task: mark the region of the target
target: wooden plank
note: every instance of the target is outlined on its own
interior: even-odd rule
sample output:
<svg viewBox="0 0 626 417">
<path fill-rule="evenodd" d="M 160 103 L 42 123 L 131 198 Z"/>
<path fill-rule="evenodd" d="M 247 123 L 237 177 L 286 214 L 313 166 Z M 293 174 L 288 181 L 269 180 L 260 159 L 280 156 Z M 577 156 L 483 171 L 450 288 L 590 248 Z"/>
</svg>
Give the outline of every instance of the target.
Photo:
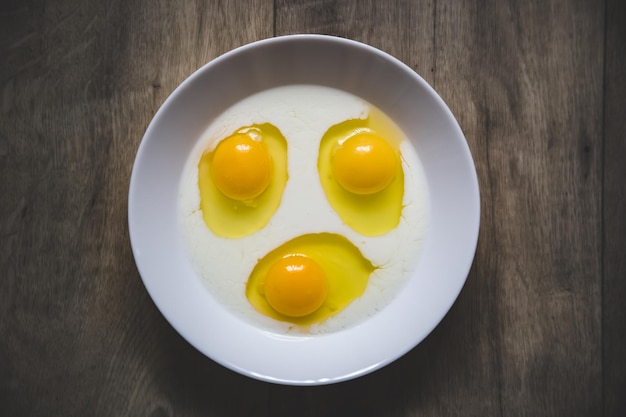
<svg viewBox="0 0 626 417">
<path fill-rule="evenodd" d="M 434 4 L 432 0 L 417 2 L 398 0 L 383 2 L 372 0 L 276 0 L 275 32 L 276 36 L 300 33 L 311 33 L 332 35 L 364 42 L 380 49 L 400 59 L 412 68 L 428 81 L 431 81 L 432 61 L 434 44 L 433 37 L 433 22 Z"/>
<path fill-rule="evenodd" d="M 602 407 L 600 345 L 601 243 L 600 226 L 602 126 L 602 53 L 603 9 L 600 3 L 588 1 L 567 2 L 563 1 L 458 2 L 437 1 L 435 67 L 435 86 L 458 117 L 474 153 L 482 194 L 482 221 L 475 267 L 467 292 L 468 320 L 473 329 L 471 344 L 477 353 L 465 359 L 481 363 L 484 368 L 464 377 L 483 385 L 473 396 L 463 395 L 469 409 L 452 415 L 507 415 L 578 416 L 599 415 Z"/>
<path fill-rule="evenodd" d="M 242 3 L 196 1 L 182 2 L 136 0 L 116 2 L 66 0 L 3 3 L 0 14 L 3 54 L 0 70 L 1 111 L 0 116 L 0 228 L 2 237 L 0 295 L 0 415 L 173 415 L 249 414 L 267 394 L 262 385 L 226 370 L 200 355 L 172 330 L 150 300 L 137 273 L 128 242 L 127 217 L 127 194 L 131 168 L 137 147 L 152 116 L 171 91 L 194 70 L 222 52 L 245 43 L 272 35 L 272 0 L 258 0 Z"/>
<path fill-rule="evenodd" d="M 605 128 L 604 151 L 603 214 L 604 244 L 603 319 L 603 375 L 604 415 L 609 417 L 626 415 L 626 362 L 624 358 L 626 351 L 626 276 L 626 258 L 623 253 L 626 246 L 626 187 L 624 183 L 626 179 L 626 120 L 625 116 L 626 102 L 626 82 L 624 78 L 626 71 L 626 56 L 624 45 L 626 38 L 626 4 L 622 1 L 608 0 L 606 6 L 605 81 L 604 118 Z"/>
</svg>

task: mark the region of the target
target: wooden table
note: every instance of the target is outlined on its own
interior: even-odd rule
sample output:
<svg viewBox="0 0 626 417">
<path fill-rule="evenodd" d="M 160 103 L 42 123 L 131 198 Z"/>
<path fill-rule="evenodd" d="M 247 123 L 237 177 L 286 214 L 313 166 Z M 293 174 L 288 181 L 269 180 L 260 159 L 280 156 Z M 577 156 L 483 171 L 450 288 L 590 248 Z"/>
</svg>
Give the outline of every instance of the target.
<svg viewBox="0 0 626 417">
<path fill-rule="evenodd" d="M 626 2 L 618 0 L 402 1 L 315 0 L 191 1 L 141 0 L 8 0 L 0 4 L 0 416 L 309 416 L 324 415 L 428 416 L 626 416 L 626 257 L 622 254 L 626 246 L 626 48 Z M 476 258 L 466 284 L 451 311 L 425 341 L 388 367 L 356 380 L 322 387 L 290 387 L 259 382 L 229 371 L 200 354 L 172 329 L 151 301 L 136 270 L 128 239 L 127 196 L 132 164 L 143 133 L 158 108 L 179 83 L 200 66 L 234 47 L 271 36 L 305 32 L 331 34 L 366 42 L 401 59 L 427 80 L 447 102 L 465 133 L 475 161 L 481 189 L 481 227 Z"/>
</svg>

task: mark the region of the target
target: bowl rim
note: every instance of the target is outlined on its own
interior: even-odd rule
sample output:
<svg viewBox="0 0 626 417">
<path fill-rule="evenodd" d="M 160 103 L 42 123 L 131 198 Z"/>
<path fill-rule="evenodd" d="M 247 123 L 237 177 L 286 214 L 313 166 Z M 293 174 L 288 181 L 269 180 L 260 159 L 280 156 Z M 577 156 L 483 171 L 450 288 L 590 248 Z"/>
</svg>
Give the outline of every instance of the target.
<svg viewBox="0 0 626 417">
<path fill-rule="evenodd" d="M 385 366 L 401 357 L 424 340 L 443 319 L 458 297 L 468 277 L 476 252 L 480 223 L 480 193 L 475 165 L 467 141 L 456 119 L 447 105 L 431 86 L 416 72 L 400 60 L 388 53 L 362 42 L 330 35 L 308 34 L 294 34 L 268 38 L 249 43 L 230 50 L 208 62 L 195 71 L 176 87 L 161 105 L 148 125 L 137 151 L 131 173 L 128 198 L 128 222 L 130 242 L 137 269 L 147 291 L 160 312 L 181 336 L 207 357 L 227 368 L 249 377 L 268 382 L 292 385 L 321 385 L 345 381 L 368 374 Z M 137 172 L 141 168 L 139 161 L 144 161 L 150 139 L 154 133 L 156 123 L 173 103 L 206 72 L 237 55 L 244 54 L 259 47 L 277 45 L 292 42 L 326 42 L 340 45 L 344 47 L 360 49 L 366 53 L 375 55 L 397 66 L 416 82 L 435 100 L 463 141 L 462 146 L 465 158 L 471 167 L 472 174 L 470 180 L 473 193 L 475 197 L 474 206 L 470 208 L 475 215 L 469 233 L 473 237 L 470 244 L 471 254 L 463 266 L 464 276 L 451 291 L 450 303 L 442 309 L 443 313 L 423 334 L 416 334 L 413 343 L 402 347 L 385 359 L 345 374 L 326 379 L 320 378 L 313 380 L 302 378 L 292 379 L 257 373 L 228 360 L 212 355 L 205 347 L 197 345 L 189 334 L 179 328 L 171 319 L 169 312 L 155 297 L 151 282 L 146 276 L 141 259 L 141 252 L 134 242 L 138 239 L 134 225 L 137 213 L 133 208 L 138 196 Z"/>
</svg>

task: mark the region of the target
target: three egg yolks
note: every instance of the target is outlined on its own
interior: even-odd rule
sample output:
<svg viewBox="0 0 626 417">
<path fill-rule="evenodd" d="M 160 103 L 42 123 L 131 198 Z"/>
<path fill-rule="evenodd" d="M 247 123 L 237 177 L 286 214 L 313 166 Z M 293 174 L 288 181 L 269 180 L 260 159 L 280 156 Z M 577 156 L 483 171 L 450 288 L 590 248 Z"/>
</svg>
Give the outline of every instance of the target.
<svg viewBox="0 0 626 417">
<path fill-rule="evenodd" d="M 333 175 L 338 183 L 346 190 L 360 195 L 374 194 L 386 188 L 392 181 L 396 173 L 397 157 L 391 146 L 382 138 L 370 132 L 362 132 L 349 137 L 338 146 L 333 157 L 332 166 Z"/>
<path fill-rule="evenodd" d="M 334 314 L 364 290 L 372 265 L 351 253 L 347 256 L 341 256 L 344 260 L 352 258 L 355 265 L 363 263 L 360 284 L 348 284 L 347 275 L 347 271 L 333 270 L 338 262 L 328 263 L 330 249 L 328 243 L 337 244 L 342 248 L 338 253 L 356 250 L 343 242 L 321 235 L 313 238 L 304 235 L 303 240 L 311 240 L 326 254 L 320 258 L 324 266 L 302 253 L 288 252 L 267 267 L 261 287 L 260 298 L 253 292 L 248 291 L 248 297 L 255 306 L 269 315 L 273 314 L 262 306 L 262 298 L 278 314 L 305 323 L 316 322 Z M 220 142 L 212 154 L 210 173 L 215 188 L 226 197 L 245 205 L 240 208 L 253 209 L 256 205 L 248 207 L 250 201 L 255 200 L 267 190 L 276 171 L 270 153 L 264 144 L 254 138 L 257 129 L 252 132 L 243 129 Z M 387 141 L 370 130 L 361 130 L 338 142 L 331 153 L 330 168 L 337 184 L 350 194 L 365 197 L 379 193 L 389 187 L 400 172 L 400 181 L 402 175 L 397 152 Z M 363 201 L 355 200 L 353 204 L 363 210 Z M 368 229 L 358 230 L 365 234 L 370 234 Z M 327 277 L 326 269 L 333 272 Z M 384 201 L 389 199 L 385 196 L 381 196 Z M 399 191 L 389 191 L 395 194 Z"/>
<path fill-rule="evenodd" d="M 257 197 L 267 189 L 271 178 L 271 158 L 263 144 L 253 139 L 247 134 L 235 134 L 221 142 L 215 151 L 211 168 L 211 174 L 216 187 L 226 196 L 234 200 L 243 201 L 251 200 Z"/>
<path fill-rule="evenodd" d="M 269 304 L 278 312 L 290 317 L 301 317 L 311 314 L 321 306 L 325 299 L 328 291 L 328 283 L 324 271 L 317 262 L 303 255 L 292 255 L 280 259 L 271 267 L 267 274 L 265 284 L 265 296 Z"/>
</svg>

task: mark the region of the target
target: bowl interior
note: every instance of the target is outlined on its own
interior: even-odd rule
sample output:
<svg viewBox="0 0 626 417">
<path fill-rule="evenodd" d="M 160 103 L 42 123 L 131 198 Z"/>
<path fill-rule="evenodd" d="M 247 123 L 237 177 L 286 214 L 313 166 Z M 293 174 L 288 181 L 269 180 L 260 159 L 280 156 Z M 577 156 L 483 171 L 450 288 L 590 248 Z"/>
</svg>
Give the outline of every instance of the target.
<svg viewBox="0 0 626 417">
<path fill-rule="evenodd" d="M 207 356 L 229 368 L 258 379 L 289 384 L 324 384 L 348 379 L 373 371 L 404 354 L 425 338 L 444 316 L 460 292 L 474 257 L 479 225 L 479 197 L 476 173 L 466 141 L 455 119 L 443 101 L 425 81 L 401 62 L 374 48 L 350 40 L 318 35 L 297 35 L 270 39 L 241 47 L 218 58 L 198 70 L 177 88 L 158 111 L 146 132 L 139 149 L 132 174 L 129 198 L 129 229 L 134 256 L 145 286 L 159 309 L 180 334 Z M 314 337 L 295 337 L 281 336 L 258 329 L 237 318 L 215 302 L 194 273 L 186 255 L 178 228 L 176 211 L 179 180 L 188 155 L 211 121 L 231 105 L 252 94 L 269 88 L 290 84 L 315 84 L 337 88 L 359 96 L 381 109 L 401 127 L 415 146 L 424 169 L 429 196 L 429 227 L 418 265 L 404 289 L 385 309 L 360 325 L 340 332 Z"/>
</svg>

